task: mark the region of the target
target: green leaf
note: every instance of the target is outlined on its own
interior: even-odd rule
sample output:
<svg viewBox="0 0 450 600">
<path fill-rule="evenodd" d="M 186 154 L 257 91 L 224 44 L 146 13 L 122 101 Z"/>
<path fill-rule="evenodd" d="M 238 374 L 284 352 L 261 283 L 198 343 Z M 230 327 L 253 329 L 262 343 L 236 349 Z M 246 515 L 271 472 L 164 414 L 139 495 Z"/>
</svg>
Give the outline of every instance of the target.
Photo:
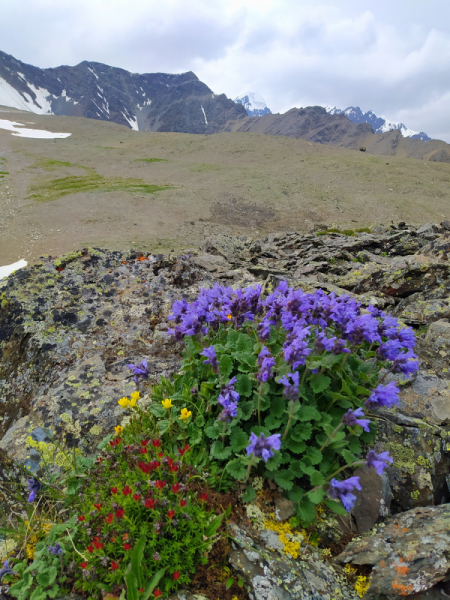
<svg viewBox="0 0 450 600">
<path fill-rule="evenodd" d="M 51 589 L 46 591 L 48 597 L 53 598 L 55 598 L 57 595 L 60 589 L 60 588 L 56 583 Z"/>
<path fill-rule="evenodd" d="M 251 486 L 247 486 L 245 493 L 242 496 L 242 501 L 246 503 L 252 502 L 256 496 L 256 492 L 254 488 Z"/>
<path fill-rule="evenodd" d="M 372 392 L 363 387 L 359 385 L 356 388 L 356 395 L 361 396 L 369 397 L 370 396 Z"/>
<path fill-rule="evenodd" d="M 220 373 L 224 379 L 228 379 L 233 369 L 233 360 L 227 355 L 222 355 L 218 361 Z"/>
<path fill-rule="evenodd" d="M 266 427 L 271 430 L 278 429 L 280 429 L 279 428 L 281 424 L 281 420 L 277 418 L 272 414 L 270 414 L 265 418 L 264 423 L 265 427 Z"/>
<path fill-rule="evenodd" d="M 216 516 L 213 520 L 208 526 L 205 531 L 205 536 L 209 538 L 210 537 L 214 535 L 220 526 L 222 522 L 223 518 L 223 514 L 219 514 L 221 515 Z"/>
<path fill-rule="evenodd" d="M 311 485 L 316 486 L 322 485 L 325 483 L 325 479 L 321 472 L 316 470 L 315 472 L 310 475 L 310 477 Z"/>
<path fill-rule="evenodd" d="M 309 440 L 312 434 L 312 423 L 305 423 L 301 425 L 297 425 L 291 428 L 289 434 L 292 439 L 296 441 L 305 441 Z"/>
<path fill-rule="evenodd" d="M 270 410 L 271 414 L 275 416 L 276 417 L 281 417 L 286 410 L 286 401 L 283 397 L 279 396 L 274 396 L 276 397 L 272 397 Z"/>
<path fill-rule="evenodd" d="M 353 436 L 349 438 L 348 450 L 357 456 L 361 455 L 362 450 L 362 446 L 358 438 L 359 437 Z"/>
<path fill-rule="evenodd" d="M 206 426 L 205 432 L 208 437 L 214 439 L 218 439 L 222 432 L 222 427 L 217 423 L 213 424 L 215 425 L 211 425 L 207 427 Z"/>
<path fill-rule="evenodd" d="M 227 459 L 231 455 L 232 451 L 231 447 L 229 446 L 224 447 L 224 443 L 219 439 L 212 444 L 210 452 L 211 457 L 216 459 L 223 460 Z"/>
<path fill-rule="evenodd" d="M 313 466 L 309 465 L 304 461 L 299 461 L 299 468 L 301 468 L 304 474 L 311 476 L 316 470 Z"/>
<path fill-rule="evenodd" d="M 319 449 L 318 449 L 314 447 L 310 447 L 306 450 L 305 454 L 307 458 L 308 458 L 312 465 L 315 465 L 320 463 L 323 457 L 323 456 Z"/>
<path fill-rule="evenodd" d="M 152 414 L 157 417 L 160 418 L 164 417 L 167 413 L 166 409 L 160 404 L 151 404 L 148 410 Z"/>
<path fill-rule="evenodd" d="M 340 452 L 340 454 L 344 459 L 348 465 L 350 465 L 357 460 L 357 458 L 353 453 L 348 450 L 344 448 Z"/>
<path fill-rule="evenodd" d="M 324 502 L 327 507 L 333 512 L 336 514 L 341 515 L 346 515 L 348 514 L 342 504 L 336 501 L 329 499 L 325 499 Z"/>
<path fill-rule="evenodd" d="M 127 600 L 138 600 L 138 583 L 137 579 L 135 575 L 132 571 L 132 567 L 129 563 L 125 573 L 124 577 L 127 590 Z"/>
<path fill-rule="evenodd" d="M 303 453 L 306 448 L 306 446 L 305 442 L 301 441 L 302 442 L 296 441 L 291 439 L 286 445 L 287 445 L 288 449 L 295 453 L 299 454 Z"/>
<path fill-rule="evenodd" d="M 276 452 L 275 452 L 273 457 L 272 457 L 267 461 L 266 466 L 267 471 L 273 471 L 278 469 L 282 463 L 282 453 L 278 451 Z"/>
<path fill-rule="evenodd" d="M 200 428 L 204 427 L 205 423 L 205 418 L 203 414 L 198 414 L 194 421 L 196 427 Z"/>
<path fill-rule="evenodd" d="M 315 394 L 321 393 L 329 387 L 331 383 L 331 379 L 327 376 L 322 374 L 323 375 L 316 375 L 309 380 L 309 384 L 313 390 Z"/>
<path fill-rule="evenodd" d="M 165 573 L 165 569 L 158 570 L 155 574 L 146 590 L 144 591 L 142 596 L 141 596 L 140 600 L 148 600 L 153 593 L 154 590 Z"/>
<path fill-rule="evenodd" d="M 315 505 L 305 496 L 299 503 L 297 507 L 297 514 L 302 520 L 303 524 L 308 524 L 315 520 Z"/>
<path fill-rule="evenodd" d="M 234 349 L 238 349 L 238 340 L 241 334 L 237 331 L 233 329 L 228 331 L 227 336 L 226 348 L 233 350 Z"/>
<path fill-rule="evenodd" d="M 187 428 L 186 434 L 188 435 L 190 445 L 193 446 L 202 442 L 203 438 L 203 428 L 199 427 L 194 423 L 190 423 Z"/>
<path fill-rule="evenodd" d="M 302 405 L 298 411 L 295 417 L 300 421 L 304 422 L 302 421 L 320 420 L 321 416 L 318 410 L 311 406 L 306 405 Z"/>
<path fill-rule="evenodd" d="M 234 348 L 236 351 L 245 352 L 252 352 L 253 350 L 253 346 L 254 342 L 252 340 L 247 334 L 243 333 L 239 333 Z"/>
<path fill-rule="evenodd" d="M 326 494 L 326 491 L 322 488 L 320 488 L 316 490 L 312 490 L 307 493 L 307 497 L 312 503 L 316 505 L 322 502 Z"/>
<path fill-rule="evenodd" d="M 295 487 L 295 488 L 289 491 L 288 493 L 288 497 L 291 501 L 296 503 L 302 500 L 303 497 L 305 492 L 299 487 Z"/>
<path fill-rule="evenodd" d="M 166 432 L 170 429 L 170 421 L 166 419 L 159 419 L 157 424 L 160 434 L 162 434 Z"/>
<path fill-rule="evenodd" d="M 29 600 L 46 600 L 47 596 L 47 594 L 45 590 L 43 590 L 39 587 L 32 592 L 33 593 L 29 596 Z"/>
<path fill-rule="evenodd" d="M 234 583 L 234 579 L 235 578 L 231 577 L 227 579 L 226 584 L 226 590 L 230 589 Z"/>
<path fill-rule="evenodd" d="M 293 486 L 294 473 L 289 469 L 284 469 L 276 472 L 274 476 L 274 479 L 278 486 L 285 490 L 292 490 Z"/>
<path fill-rule="evenodd" d="M 249 436 L 239 427 L 234 427 L 231 434 L 230 439 L 230 444 L 233 452 L 237 453 L 241 451 L 246 448 L 249 444 Z"/>
<path fill-rule="evenodd" d="M 238 374 L 236 377 L 237 381 L 235 385 L 235 389 L 241 396 L 246 397 L 251 396 L 252 392 L 252 383 L 247 374 Z"/>
<path fill-rule="evenodd" d="M 243 401 L 238 403 L 238 415 L 241 419 L 246 420 L 250 419 L 253 413 L 255 407 L 255 403 L 252 401 Z"/>
<path fill-rule="evenodd" d="M 245 479 L 246 473 L 246 465 L 241 458 L 237 458 L 230 461 L 226 464 L 226 469 L 229 474 L 236 479 L 241 480 Z"/>
<path fill-rule="evenodd" d="M 44 571 L 46 572 L 42 572 L 38 573 L 37 578 L 37 583 L 42 587 L 48 587 L 50 584 L 50 575 L 48 571 Z"/>
<path fill-rule="evenodd" d="M 131 554 L 131 568 L 134 576 L 137 581 L 138 587 L 139 588 L 143 587 L 144 579 L 143 580 L 144 574 L 142 565 L 144 552 L 146 541 L 146 536 L 144 535 L 140 537 Z"/>
</svg>

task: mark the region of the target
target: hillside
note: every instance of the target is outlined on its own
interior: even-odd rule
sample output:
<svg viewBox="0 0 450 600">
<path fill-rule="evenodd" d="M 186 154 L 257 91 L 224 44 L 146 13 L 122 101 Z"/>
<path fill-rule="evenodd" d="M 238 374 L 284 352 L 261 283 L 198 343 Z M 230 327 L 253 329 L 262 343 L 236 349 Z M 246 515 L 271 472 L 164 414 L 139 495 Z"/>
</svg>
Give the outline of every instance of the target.
<svg viewBox="0 0 450 600">
<path fill-rule="evenodd" d="M 218 233 L 257 236 L 269 231 L 308 231 L 316 224 L 339 223 L 354 228 L 381 222 L 406 221 L 417 224 L 448 219 L 450 165 L 441 163 L 420 161 L 396 156 L 388 158 L 282 136 L 270 136 L 253 133 L 227 133 L 205 136 L 171 133 L 144 133 L 108 122 L 79 118 L 44 116 L 3 109 L 0 118 L 23 123 L 28 127 L 71 133 L 70 137 L 52 140 L 20 138 L 0 129 L 0 264 L 10 264 L 23 257 L 31 263 L 44 254 L 58 255 L 84 246 L 99 245 L 111 249 L 129 248 L 135 245 L 142 249 L 179 250 L 201 245 L 205 238 Z"/>
</svg>

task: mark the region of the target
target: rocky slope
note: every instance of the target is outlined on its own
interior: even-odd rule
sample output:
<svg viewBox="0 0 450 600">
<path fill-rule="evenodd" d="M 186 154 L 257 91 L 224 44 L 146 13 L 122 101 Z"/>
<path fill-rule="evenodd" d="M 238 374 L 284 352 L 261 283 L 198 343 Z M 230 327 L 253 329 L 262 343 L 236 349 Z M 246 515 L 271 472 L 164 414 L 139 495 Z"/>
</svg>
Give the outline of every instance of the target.
<svg viewBox="0 0 450 600">
<path fill-rule="evenodd" d="M 356 540 L 330 565 L 319 552 L 306 550 L 299 560 L 285 556 L 275 534 L 244 531 L 236 524 L 234 550 L 230 556 L 231 567 L 245 579 L 254 598 L 280 597 L 303 600 L 319 598 L 358 598 L 342 578 L 339 563 L 366 564 L 373 569 L 373 582 L 368 599 L 391 600 L 399 595 L 426 600 L 443 597 L 450 572 L 448 522 L 450 451 L 450 263 L 450 221 L 443 221 L 441 225 L 376 227 L 371 233 L 324 230 L 304 234 L 294 233 L 273 234 L 263 239 L 220 237 L 209 240 L 197 254 L 175 257 L 128 252 L 112 252 L 89 248 L 56 259 L 48 256 L 35 265 L 20 270 L 0 282 L 0 460 L 0 481 L 10 477 L 8 465 L 20 463 L 35 471 L 40 457 L 25 448 L 24 440 L 31 433 L 36 440 L 46 440 L 46 427 L 66 436 L 68 443 L 88 450 L 118 423 L 121 411 L 116 399 L 135 389 L 126 364 L 147 358 L 153 380 L 173 372 L 179 364 L 180 346 L 166 334 L 168 313 L 173 300 L 182 296 L 192 300 L 200 288 L 217 282 L 245 285 L 255 282 L 285 279 L 309 292 L 318 288 L 354 296 L 358 301 L 383 308 L 417 329 L 421 369 L 413 380 L 403 385 L 399 410 L 381 412 L 375 451 L 389 450 L 395 461 L 382 479 L 362 472 L 364 484 L 350 519 L 332 527 L 325 520 L 323 535 L 332 542 L 348 531 L 375 536 Z M 280 547 L 276 560 L 267 549 Z M 401 550 L 408 546 L 408 556 Z"/>
</svg>

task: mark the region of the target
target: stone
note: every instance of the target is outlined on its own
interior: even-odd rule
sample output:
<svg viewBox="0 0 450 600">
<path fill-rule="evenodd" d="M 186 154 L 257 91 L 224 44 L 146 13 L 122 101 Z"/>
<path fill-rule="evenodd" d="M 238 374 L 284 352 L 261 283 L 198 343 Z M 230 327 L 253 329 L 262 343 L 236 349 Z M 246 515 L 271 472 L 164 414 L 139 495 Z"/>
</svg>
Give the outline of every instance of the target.
<svg viewBox="0 0 450 600">
<path fill-rule="evenodd" d="M 435 224 L 431 223 L 427 223 L 427 224 L 422 226 L 415 231 L 419 235 L 434 234 L 437 230 L 437 228 Z"/>
<path fill-rule="evenodd" d="M 219 270 L 228 270 L 228 263 L 224 257 L 220 255 L 208 254 L 205 253 L 198 256 L 192 258 L 193 263 L 209 272 L 216 272 Z"/>
<path fill-rule="evenodd" d="M 275 500 L 275 519 L 278 521 L 282 521 L 286 520 L 295 515 L 295 503 L 288 499 L 283 497 L 277 497 Z"/>
<path fill-rule="evenodd" d="M 389 479 L 386 473 L 381 476 L 378 475 L 374 469 L 364 466 L 357 468 L 352 475 L 359 477 L 362 489 L 355 491 L 357 499 L 352 509 L 351 513 L 356 526 L 356 532 L 360 534 L 368 532 L 380 519 L 390 514 L 390 506 L 392 498 L 392 494 L 389 483 Z"/>
<path fill-rule="evenodd" d="M 378 593 L 389 596 L 408 596 L 429 590 L 437 583 L 443 580 L 450 573 L 450 504 L 440 506 L 416 508 L 390 518 L 374 530 L 372 535 L 349 543 L 343 552 L 333 559 L 339 563 L 372 566 L 370 587 L 365 597 L 369 600 L 379 599 Z"/>
<path fill-rule="evenodd" d="M 446 230 L 450 230 L 450 220 L 445 220 L 440 223 L 440 225 L 441 227 Z"/>
</svg>

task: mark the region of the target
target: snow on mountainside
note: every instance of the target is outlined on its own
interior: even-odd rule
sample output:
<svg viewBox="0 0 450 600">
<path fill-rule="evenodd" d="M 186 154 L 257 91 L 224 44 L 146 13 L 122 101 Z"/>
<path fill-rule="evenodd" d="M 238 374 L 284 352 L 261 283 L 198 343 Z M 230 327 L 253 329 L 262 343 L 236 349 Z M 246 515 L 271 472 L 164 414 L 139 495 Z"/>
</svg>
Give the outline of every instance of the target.
<svg viewBox="0 0 450 600">
<path fill-rule="evenodd" d="M 364 113 L 362 111 L 359 107 L 349 107 L 344 110 L 339 109 L 335 107 L 326 107 L 327 112 L 333 115 L 342 113 L 346 115 L 349 120 L 356 123 L 361 123 L 365 122 L 371 125 L 375 133 L 383 133 L 392 130 L 398 130 L 402 133 L 403 137 L 409 137 L 413 139 L 419 139 L 423 141 L 427 141 L 431 139 L 426 133 L 412 130 L 408 128 L 402 123 L 394 123 L 376 115 L 371 111 Z"/>
<path fill-rule="evenodd" d="M 75 66 L 61 66 L 54 68 L 42 69 L 23 63 L 12 56 L 0 51 L 0 105 L 26 110 L 34 113 L 83 117 L 114 122 L 140 131 L 165 131 L 206 134 L 217 133 L 226 128 L 229 121 L 236 122 L 247 118 L 244 107 L 237 104 L 223 94 L 215 94 L 191 72 L 174 75 L 161 73 L 136 74 L 100 63 L 84 61 Z"/>
<path fill-rule="evenodd" d="M 243 105 L 247 112 L 247 115 L 250 117 L 262 116 L 266 114 L 271 114 L 270 110 L 267 106 L 265 101 L 259 93 L 251 92 L 247 94 L 242 94 L 236 98 L 235 98 L 234 102 Z"/>
</svg>

